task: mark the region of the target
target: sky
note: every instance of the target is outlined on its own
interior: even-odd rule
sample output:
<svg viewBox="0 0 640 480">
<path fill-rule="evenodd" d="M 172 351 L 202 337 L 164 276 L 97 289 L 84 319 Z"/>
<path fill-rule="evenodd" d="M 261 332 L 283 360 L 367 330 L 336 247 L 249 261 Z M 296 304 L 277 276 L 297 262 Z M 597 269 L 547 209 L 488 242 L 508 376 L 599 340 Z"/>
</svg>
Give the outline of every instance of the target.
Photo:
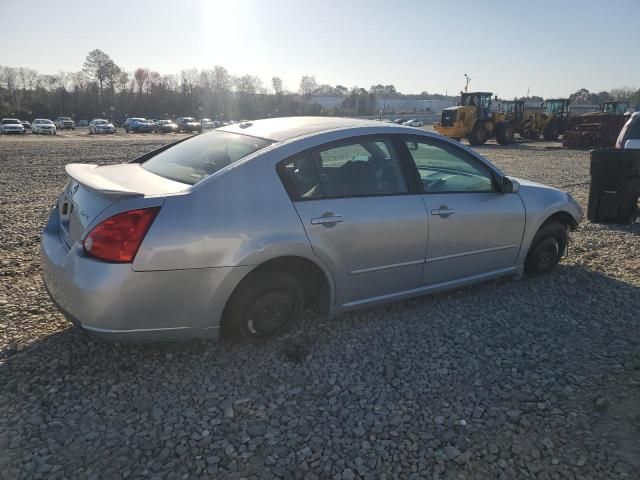
<svg viewBox="0 0 640 480">
<path fill-rule="evenodd" d="M 458 93 L 464 86 L 464 73 L 471 77 L 470 90 L 491 91 L 504 98 L 528 94 L 546 97 L 566 96 L 582 87 L 596 92 L 621 87 L 640 88 L 640 64 L 638 60 L 640 0 L 540 0 L 532 1 L 414 0 L 208 0 L 63 1 L 33 0 L 26 2 L 0 0 L 0 31 L 3 37 L 0 65 L 35 68 L 42 73 L 80 70 L 88 51 L 97 48 L 106 51 L 118 65 L 130 71 L 143 66 L 167 75 L 188 68 L 209 68 L 221 64 L 234 75 L 249 74 L 259 76 L 268 87 L 273 76 L 281 76 L 287 89 L 297 92 L 301 75 L 314 75 L 318 83 L 369 88 L 373 84 L 393 84 L 402 93 Z"/>
</svg>

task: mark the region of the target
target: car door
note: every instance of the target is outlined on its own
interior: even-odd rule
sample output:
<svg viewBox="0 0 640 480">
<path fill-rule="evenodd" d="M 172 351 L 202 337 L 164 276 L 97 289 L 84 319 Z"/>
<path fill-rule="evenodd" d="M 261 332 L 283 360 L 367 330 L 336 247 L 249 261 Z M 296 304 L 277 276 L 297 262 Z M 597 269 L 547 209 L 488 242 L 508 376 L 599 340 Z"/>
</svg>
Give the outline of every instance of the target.
<svg viewBox="0 0 640 480">
<path fill-rule="evenodd" d="M 305 229 L 314 252 L 330 269 L 334 278 L 336 304 L 347 304 L 420 287 L 428 232 L 428 221 L 422 198 L 406 179 L 409 171 L 407 159 L 398 155 L 396 146 L 390 137 L 373 137 L 367 136 L 325 146 L 296 156 L 280 163 L 279 171 Z"/>
<path fill-rule="evenodd" d="M 518 256 L 524 232 L 525 222 L 524 205 L 518 193 L 501 193 L 497 187 L 499 176 L 479 158 L 450 142 L 420 137 L 406 137 L 404 144 L 417 169 L 424 203 L 429 216 L 429 237 L 423 275 L 423 285 L 430 285 L 466 279 L 471 277 L 514 267 Z"/>
</svg>

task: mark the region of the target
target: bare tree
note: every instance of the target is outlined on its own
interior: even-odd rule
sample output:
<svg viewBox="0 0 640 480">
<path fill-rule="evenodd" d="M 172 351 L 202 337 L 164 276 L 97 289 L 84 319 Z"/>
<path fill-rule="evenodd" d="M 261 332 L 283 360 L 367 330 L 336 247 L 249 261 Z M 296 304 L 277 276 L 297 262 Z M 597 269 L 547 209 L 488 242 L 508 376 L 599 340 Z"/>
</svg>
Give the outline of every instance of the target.
<svg viewBox="0 0 640 480">
<path fill-rule="evenodd" d="M 282 79 L 278 77 L 272 77 L 271 81 L 273 90 L 277 97 L 278 96 L 282 96 L 284 92 L 284 87 Z"/>
<path fill-rule="evenodd" d="M 304 76 L 301 78 L 300 85 L 299 94 L 303 97 L 308 101 L 316 92 L 318 88 L 317 82 L 314 76 Z"/>
<path fill-rule="evenodd" d="M 99 49 L 94 49 L 87 56 L 84 63 L 83 70 L 90 75 L 98 82 L 100 94 L 100 99 L 101 103 L 104 93 L 104 83 L 110 73 L 116 66 L 112 59 L 106 53 Z"/>
<path fill-rule="evenodd" d="M 137 68 L 134 73 L 134 80 L 138 87 L 139 94 L 143 94 L 143 90 L 149 78 L 149 70 L 145 68 Z"/>
</svg>

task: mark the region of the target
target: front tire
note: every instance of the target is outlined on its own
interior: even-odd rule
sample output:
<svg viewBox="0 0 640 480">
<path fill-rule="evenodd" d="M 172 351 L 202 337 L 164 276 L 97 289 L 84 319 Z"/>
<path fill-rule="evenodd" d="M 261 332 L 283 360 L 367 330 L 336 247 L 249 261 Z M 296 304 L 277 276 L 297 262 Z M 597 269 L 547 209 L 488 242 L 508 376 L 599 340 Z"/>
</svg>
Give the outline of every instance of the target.
<svg viewBox="0 0 640 480">
<path fill-rule="evenodd" d="M 559 130 L 558 126 L 555 122 L 551 122 L 545 126 L 543 130 L 543 136 L 544 140 L 549 141 L 555 141 L 558 139 L 559 135 Z"/>
<path fill-rule="evenodd" d="M 545 273 L 553 269 L 557 264 L 565 252 L 568 241 L 568 235 L 567 228 L 558 222 L 554 221 L 549 221 L 542 225 L 536 234 L 533 240 L 525 261 L 525 272 L 529 274 L 538 274 Z"/>
<path fill-rule="evenodd" d="M 234 338 L 253 343 L 262 343 L 270 339 L 281 335 L 292 328 L 296 323 L 304 301 L 304 292 L 299 280 L 290 274 L 283 272 L 266 270 L 253 274 L 243 282 L 233 294 L 225 311 L 225 317 L 223 321 L 223 330 Z"/>
</svg>

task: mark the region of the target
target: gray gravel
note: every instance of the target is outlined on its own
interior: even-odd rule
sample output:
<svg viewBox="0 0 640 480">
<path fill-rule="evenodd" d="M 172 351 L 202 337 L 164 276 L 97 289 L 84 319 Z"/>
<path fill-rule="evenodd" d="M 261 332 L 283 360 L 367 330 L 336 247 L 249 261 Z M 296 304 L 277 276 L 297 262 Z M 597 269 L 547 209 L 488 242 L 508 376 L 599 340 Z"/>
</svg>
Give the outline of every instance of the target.
<svg viewBox="0 0 640 480">
<path fill-rule="evenodd" d="M 103 342 L 71 327 L 49 302 L 40 278 L 38 256 L 39 233 L 49 208 L 66 180 L 61 166 L 70 161 L 112 162 L 126 159 L 166 142 L 168 137 L 144 135 L 93 138 L 78 132 L 54 137 L 0 137 L 0 478 L 283 478 L 308 479 L 406 478 L 461 479 L 640 479 L 640 226 L 607 226 L 584 223 L 576 234 L 567 259 L 552 274 L 518 281 L 505 280 L 327 319 L 308 312 L 298 332 L 265 346 L 236 345 L 224 341 L 134 345 Z M 588 185 L 588 152 L 548 149 L 544 143 L 508 147 L 482 146 L 482 152 L 511 174 L 571 190 L 585 208 Z"/>
</svg>

